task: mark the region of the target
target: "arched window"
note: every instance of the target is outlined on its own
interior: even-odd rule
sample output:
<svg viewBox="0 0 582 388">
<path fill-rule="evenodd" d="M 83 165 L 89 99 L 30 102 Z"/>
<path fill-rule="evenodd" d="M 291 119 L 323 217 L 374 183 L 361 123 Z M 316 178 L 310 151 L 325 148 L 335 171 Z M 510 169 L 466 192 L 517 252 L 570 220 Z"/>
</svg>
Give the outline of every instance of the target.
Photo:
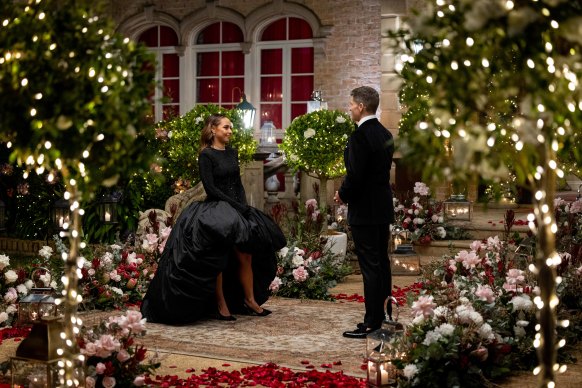
<svg viewBox="0 0 582 388">
<path fill-rule="evenodd" d="M 245 67 L 245 57 L 240 45 L 243 40 L 243 32 L 236 24 L 228 22 L 216 22 L 204 28 L 196 37 L 195 54 L 195 96 L 197 104 L 216 104 L 230 109 L 240 101 L 241 94 L 244 89 Z"/>
<path fill-rule="evenodd" d="M 307 22 L 302 19 L 294 17 L 284 17 L 270 23 L 262 32 L 258 44 L 260 59 L 260 125 L 269 120 L 273 122 L 277 128 L 286 128 L 295 117 L 306 113 L 306 106 L 314 87 L 314 55 L 311 28 Z"/>
<path fill-rule="evenodd" d="M 153 94 L 153 113 L 155 121 L 166 120 L 178 115 L 180 111 L 180 80 L 179 57 L 174 47 L 179 45 L 178 37 L 174 30 L 169 27 L 160 25 L 152 27 L 142 33 L 137 41 L 142 42 L 150 48 L 156 55 L 156 79 L 161 88 L 157 88 Z"/>
</svg>

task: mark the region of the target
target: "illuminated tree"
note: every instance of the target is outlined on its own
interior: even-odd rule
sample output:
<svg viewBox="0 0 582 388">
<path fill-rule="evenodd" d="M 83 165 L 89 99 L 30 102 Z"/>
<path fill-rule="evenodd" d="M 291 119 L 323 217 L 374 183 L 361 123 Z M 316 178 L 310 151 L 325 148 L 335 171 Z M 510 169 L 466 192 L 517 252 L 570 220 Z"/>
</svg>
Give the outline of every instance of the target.
<svg viewBox="0 0 582 388">
<path fill-rule="evenodd" d="M 535 196 L 534 213 L 528 216 L 531 230 L 537 234 L 537 256 L 530 268 L 538 277 L 541 293 L 535 300 L 538 309 L 539 331 L 534 346 L 538 348 L 539 364 L 534 373 L 540 373 L 540 386 L 554 385 L 554 366 L 556 362 L 556 310 L 557 303 L 555 266 L 561 261 L 555 249 L 556 225 L 553 212 L 556 176 L 563 177 L 565 168 L 561 160 L 577 166 L 582 166 L 582 94 L 579 84 L 582 73 L 582 2 L 559 0 L 433 0 L 420 3 L 421 11 L 409 19 L 410 30 L 395 34 L 402 61 L 400 72 L 402 79 L 401 99 L 407 110 L 403 117 L 400 135 L 402 142 L 401 152 L 422 166 L 424 179 L 443 179 L 460 184 L 478 176 L 493 180 L 507 178 L 509 164 L 514 169 L 518 183 L 531 189 Z M 412 48 L 420 49 L 415 55 Z"/>
<path fill-rule="evenodd" d="M 151 110 L 151 104 L 147 97 L 154 86 L 151 66 L 153 59 L 145 49 L 116 34 L 111 23 L 94 14 L 85 0 L 31 0 L 28 5 L 20 2 L 3 1 L 0 6 L 0 104 L 3 110 L 0 116 L 0 138 L 11 151 L 11 161 L 24 166 L 29 171 L 35 170 L 39 175 L 48 170 L 50 179 L 58 176 L 63 179 L 73 218 L 62 234 L 70 239 L 70 251 L 65 257 L 64 296 L 61 300 L 65 311 L 62 356 L 66 360 L 62 385 L 75 386 L 82 384 L 73 370 L 83 356 L 78 354 L 75 341 L 75 333 L 82 322 L 75 316 L 81 297 L 77 291 L 78 267 L 82 266 L 83 258 L 79 256 L 82 211 L 80 201 L 90 199 L 99 186 L 113 186 L 121 177 L 142 171 L 149 166 L 149 155 L 143 152 L 146 143 L 137 135 L 146 123 L 146 116 Z"/>
<path fill-rule="evenodd" d="M 285 153 L 287 164 L 295 170 L 305 171 L 308 175 L 318 178 L 320 182 L 319 197 L 319 203 L 322 208 L 327 208 L 327 180 L 345 175 L 345 168 L 343 158 L 343 153 L 349 136 L 355 128 L 351 118 L 347 114 L 337 110 L 319 110 L 295 118 L 285 132 L 285 136 L 280 147 Z"/>
</svg>

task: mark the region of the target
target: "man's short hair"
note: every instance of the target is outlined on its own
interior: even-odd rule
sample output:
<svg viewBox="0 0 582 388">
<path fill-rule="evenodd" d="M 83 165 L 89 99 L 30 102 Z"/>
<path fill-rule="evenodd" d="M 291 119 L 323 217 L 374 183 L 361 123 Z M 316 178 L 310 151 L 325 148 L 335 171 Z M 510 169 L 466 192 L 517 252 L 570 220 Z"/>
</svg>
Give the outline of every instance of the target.
<svg viewBox="0 0 582 388">
<path fill-rule="evenodd" d="M 356 103 L 362 103 L 366 111 L 370 113 L 375 114 L 378 108 L 379 104 L 379 95 L 377 91 L 373 88 L 368 86 L 364 86 L 353 89 L 350 94 L 353 98 Z"/>
</svg>

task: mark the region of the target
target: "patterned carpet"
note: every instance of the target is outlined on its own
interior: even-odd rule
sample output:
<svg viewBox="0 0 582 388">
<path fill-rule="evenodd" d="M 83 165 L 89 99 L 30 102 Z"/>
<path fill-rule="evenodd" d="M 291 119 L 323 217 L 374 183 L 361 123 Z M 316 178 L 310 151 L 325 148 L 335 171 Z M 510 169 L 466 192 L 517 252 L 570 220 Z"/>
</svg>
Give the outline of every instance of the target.
<svg viewBox="0 0 582 388">
<path fill-rule="evenodd" d="M 202 321 L 186 326 L 170 326 L 158 324 L 147 324 L 147 336 L 138 341 L 146 346 L 148 350 L 213 358 L 228 361 L 237 361 L 257 363 L 273 362 L 279 365 L 295 368 L 302 368 L 302 361 L 307 361 L 318 369 L 324 364 L 332 364 L 332 370 L 343 370 L 346 374 L 362 377 L 366 374 L 360 367 L 365 354 L 365 340 L 349 339 L 342 337 L 342 332 L 354 328 L 357 323 L 362 321 L 364 309 L 363 303 L 349 302 L 330 302 L 277 298 L 273 298 L 263 306 L 272 310 L 273 314 L 263 317 L 238 316 L 236 322 L 227 322 L 215 320 Z M 84 313 L 85 324 L 90 323 L 112 314 L 101 312 Z"/>
</svg>

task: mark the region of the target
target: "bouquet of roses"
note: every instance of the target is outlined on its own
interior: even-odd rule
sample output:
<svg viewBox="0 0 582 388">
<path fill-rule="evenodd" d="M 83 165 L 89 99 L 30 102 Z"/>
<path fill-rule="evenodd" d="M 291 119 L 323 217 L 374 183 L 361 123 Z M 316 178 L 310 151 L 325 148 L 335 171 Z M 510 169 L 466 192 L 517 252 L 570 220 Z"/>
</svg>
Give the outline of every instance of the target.
<svg viewBox="0 0 582 388">
<path fill-rule="evenodd" d="M 270 285 L 270 289 L 274 294 L 286 297 L 328 300 L 334 300 L 327 290 L 334 287 L 336 283 L 352 272 L 351 268 L 345 260 L 337 257 L 331 251 L 322 248 L 318 250 L 310 251 L 300 248 L 297 243 L 293 243 L 277 252 L 278 262 L 277 275 Z"/>
<path fill-rule="evenodd" d="M 85 356 L 86 374 L 85 386 L 110 388 L 116 386 L 124 387 L 145 385 L 145 374 L 150 373 L 161 365 L 151 360 L 146 363 L 146 348 L 135 344 L 135 338 L 146 335 L 145 321 L 139 311 L 128 310 L 125 315 L 112 317 L 91 328 L 83 327 L 77 337 L 77 343 L 81 353 Z"/>
<path fill-rule="evenodd" d="M 447 235 L 444 219 L 442 202 L 433 201 L 430 197 L 430 190 L 423 182 L 416 182 L 413 190 L 416 195 L 410 200 L 406 199 L 402 200 L 394 199 L 396 224 L 404 230 L 410 232 L 410 237 L 412 241 L 417 241 L 423 244 L 427 244 L 436 239 L 444 239 Z"/>
</svg>

